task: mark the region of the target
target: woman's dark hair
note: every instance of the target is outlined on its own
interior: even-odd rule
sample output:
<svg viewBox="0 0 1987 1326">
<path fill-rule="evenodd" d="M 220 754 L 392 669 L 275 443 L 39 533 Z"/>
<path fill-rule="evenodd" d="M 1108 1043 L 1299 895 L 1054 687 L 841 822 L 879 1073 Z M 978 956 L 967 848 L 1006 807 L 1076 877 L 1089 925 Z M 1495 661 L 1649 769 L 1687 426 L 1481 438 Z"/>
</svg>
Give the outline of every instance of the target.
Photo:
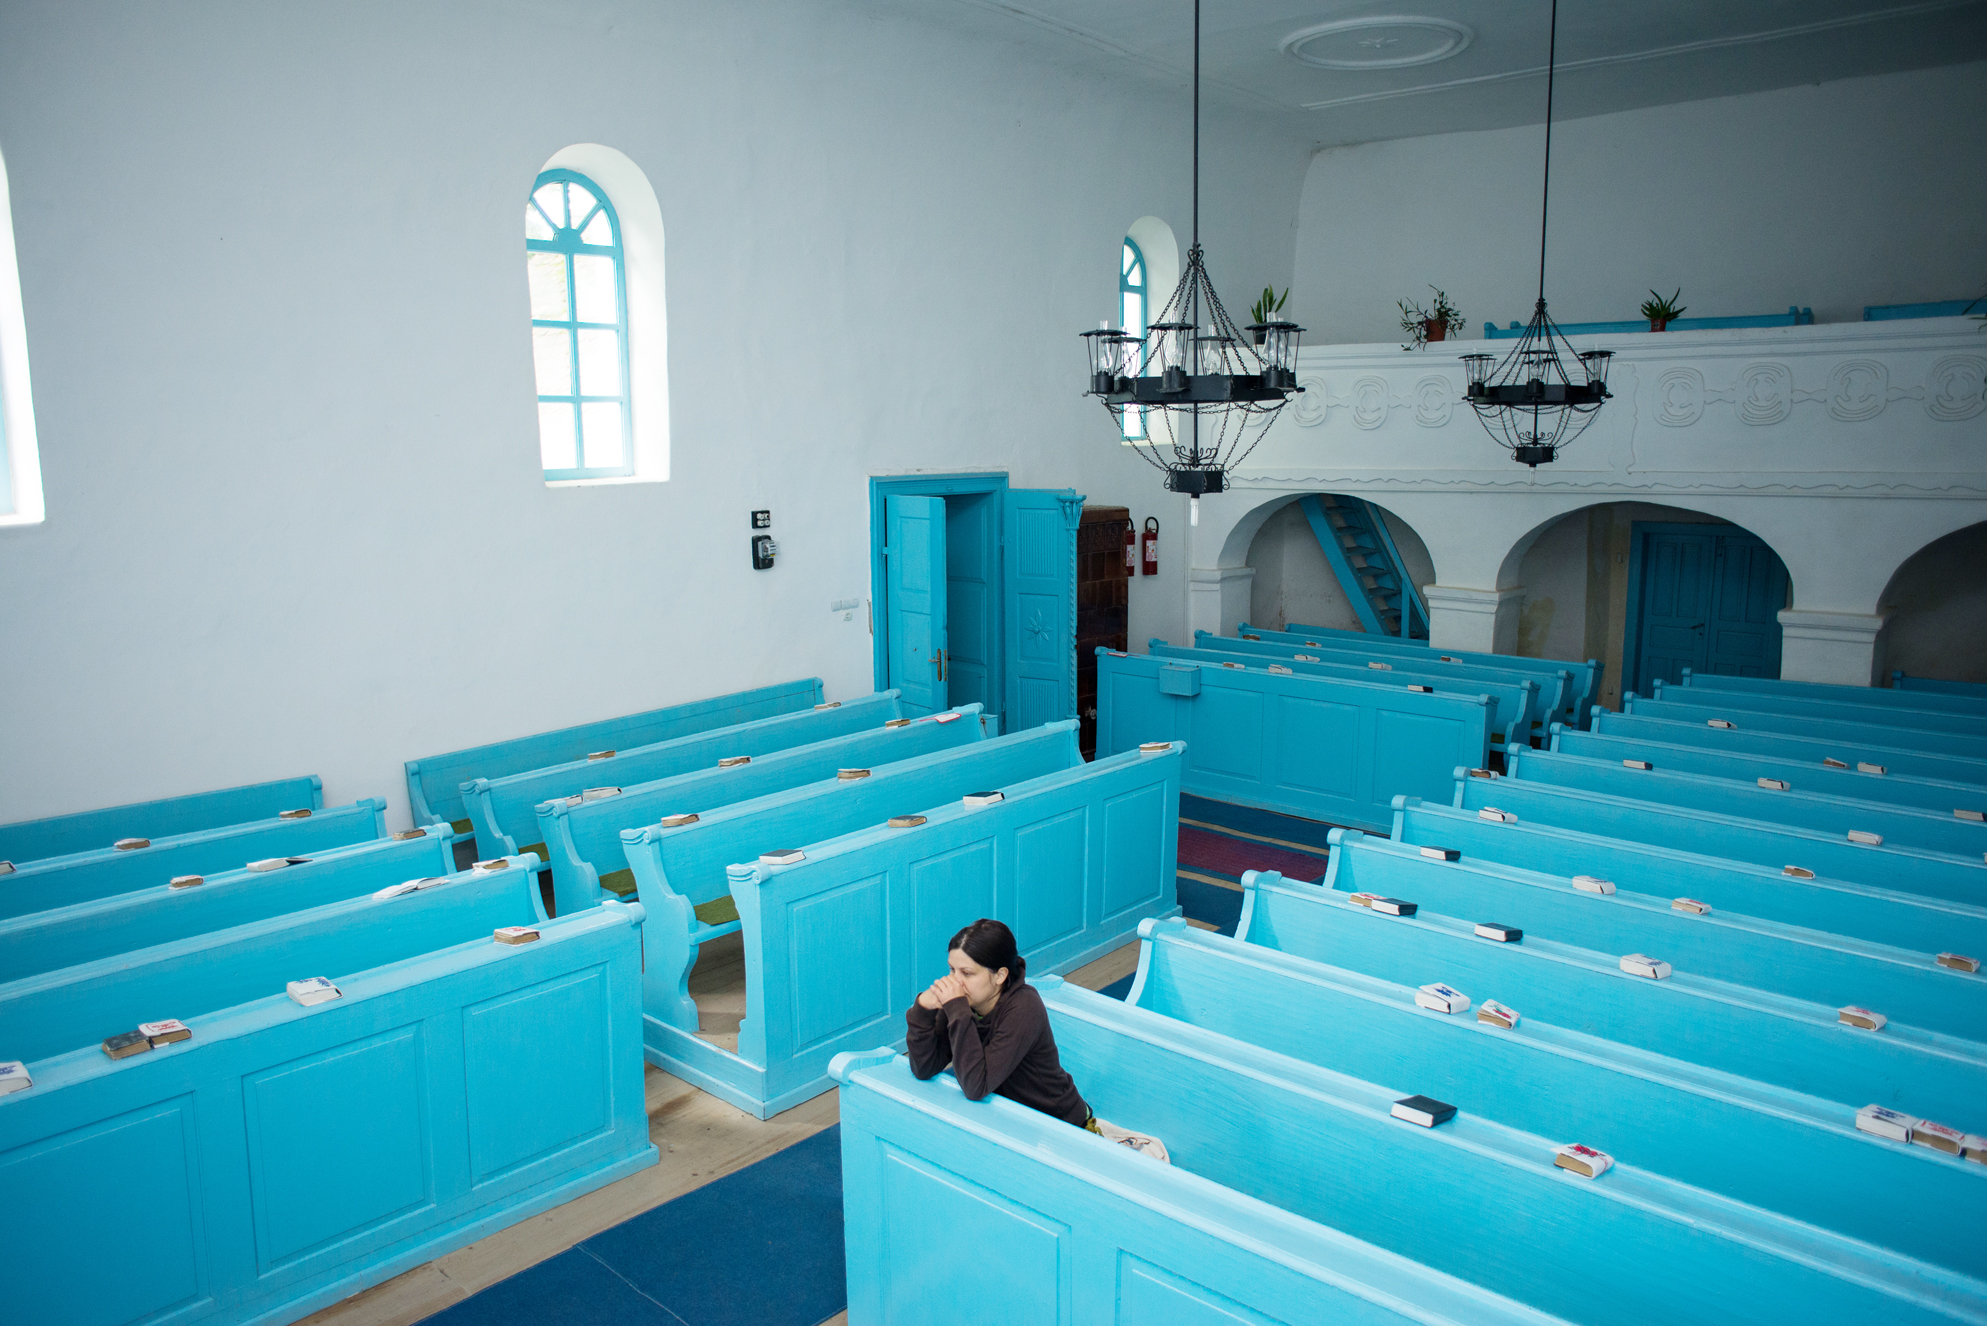
<svg viewBox="0 0 1987 1326">
<path fill-rule="evenodd" d="M 1002 990 L 1011 990 L 1025 980 L 1026 960 L 1018 954 L 1013 933 L 1003 922 L 989 918 L 982 918 L 963 928 L 953 936 L 948 945 L 948 950 L 962 950 L 979 966 L 992 973 L 1006 967 L 1008 976 Z"/>
</svg>

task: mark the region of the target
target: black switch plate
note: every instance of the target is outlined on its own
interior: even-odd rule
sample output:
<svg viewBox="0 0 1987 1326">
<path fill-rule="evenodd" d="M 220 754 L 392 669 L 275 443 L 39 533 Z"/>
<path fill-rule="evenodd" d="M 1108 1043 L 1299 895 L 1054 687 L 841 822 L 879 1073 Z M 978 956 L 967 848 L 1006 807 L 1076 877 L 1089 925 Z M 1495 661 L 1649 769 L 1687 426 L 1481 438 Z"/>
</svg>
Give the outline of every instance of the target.
<svg viewBox="0 0 1987 1326">
<path fill-rule="evenodd" d="M 771 525 L 771 517 L 770 510 L 763 509 L 751 511 L 751 529 L 768 529 Z"/>
</svg>

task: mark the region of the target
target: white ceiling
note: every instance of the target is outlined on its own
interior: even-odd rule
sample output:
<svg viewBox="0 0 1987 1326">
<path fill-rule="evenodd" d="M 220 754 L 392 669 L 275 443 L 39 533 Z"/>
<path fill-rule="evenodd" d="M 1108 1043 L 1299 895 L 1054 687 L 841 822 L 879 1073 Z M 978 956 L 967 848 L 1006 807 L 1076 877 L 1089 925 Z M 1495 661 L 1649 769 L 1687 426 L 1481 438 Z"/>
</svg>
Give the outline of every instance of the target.
<svg viewBox="0 0 1987 1326">
<path fill-rule="evenodd" d="M 1321 146 L 1536 123 L 1543 119 L 1549 0 L 1202 0 L 1203 96 L 1212 104 L 1259 114 Z M 1987 58 L 1987 0 L 1561 0 L 1554 117 L 1572 117 Z M 1000 34 L 1108 76 L 1153 79 L 1183 87 L 1192 65 L 1192 0 L 953 0 Z"/>
</svg>

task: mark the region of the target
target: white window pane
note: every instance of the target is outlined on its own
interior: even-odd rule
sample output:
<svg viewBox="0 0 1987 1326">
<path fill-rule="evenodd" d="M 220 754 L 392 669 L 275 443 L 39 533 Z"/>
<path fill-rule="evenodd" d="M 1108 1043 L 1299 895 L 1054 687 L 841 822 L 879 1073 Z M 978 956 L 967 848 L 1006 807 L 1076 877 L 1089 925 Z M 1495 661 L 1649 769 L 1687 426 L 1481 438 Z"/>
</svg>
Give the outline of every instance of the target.
<svg viewBox="0 0 1987 1326">
<path fill-rule="evenodd" d="M 581 395 L 619 395 L 621 391 L 619 371 L 619 333 L 611 330 L 582 329 L 578 333 L 578 353 Z"/>
<path fill-rule="evenodd" d="M 568 223 L 566 217 L 563 188 L 557 182 L 544 185 L 535 192 L 534 197 L 546 215 L 556 227 L 565 227 Z"/>
<path fill-rule="evenodd" d="M 1131 406 L 1124 411 L 1122 423 L 1124 437 L 1129 440 L 1141 439 L 1145 436 L 1143 416 L 1143 407 Z"/>
<path fill-rule="evenodd" d="M 570 218 L 567 224 L 572 227 L 577 228 L 585 221 L 596 205 L 596 200 L 592 193 L 579 184 L 568 183 L 567 187 L 569 198 Z"/>
<path fill-rule="evenodd" d="M 1121 275 L 1129 274 L 1135 261 L 1134 250 L 1127 244 L 1122 247 Z"/>
<path fill-rule="evenodd" d="M 561 328 L 533 328 L 533 350 L 538 396 L 573 395 L 570 332 Z"/>
<path fill-rule="evenodd" d="M 525 211 L 525 228 L 528 239 L 549 240 L 554 237 L 554 232 L 536 206 L 528 202 Z"/>
<path fill-rule="evenodd" d="M 1144 300 L 1142 294 L 1131 292 L 1124 292 L 1122 302 L 1123 328 L 1135 335 L 1141 335 L 1145 332 L 1144 319 Z"/>
<path fill-rule="evenodd" d="M 565 256 L 557 253 L 529 252 L 528 269 L 531 303 L 531 315 L 534 319 L 566 320 L 570 317 Z"/>
<path fill-rule="evenodd" d="M 582 232 L 582 238 L 586 243 L 605 246 L 611 246 L 614 242 L 611 223 L 604 207 L 595 213 L 594 217 L 587 224 Z"/>
<path fill-rule="evenodd" d="M 608 256 L 580 254 L 573 257 L 577 311 L 577 321 L 615 323 L 619 321 L 615 282 L 615 260 Z"/>
<path fill-rule="evenodd" d="M 569 470 L 577 467 L 574 418 L 574 407 L 567 403 L 539 403 L 539 415 L 542 467 L 547 470 Z"/>
<path fill-rule="evenodd" d="M 581 406 L 585 464 L 587 468 L 619 467 L 624 463 L 621 406 L 618 402 L 589 402 Z"/>
</svg>

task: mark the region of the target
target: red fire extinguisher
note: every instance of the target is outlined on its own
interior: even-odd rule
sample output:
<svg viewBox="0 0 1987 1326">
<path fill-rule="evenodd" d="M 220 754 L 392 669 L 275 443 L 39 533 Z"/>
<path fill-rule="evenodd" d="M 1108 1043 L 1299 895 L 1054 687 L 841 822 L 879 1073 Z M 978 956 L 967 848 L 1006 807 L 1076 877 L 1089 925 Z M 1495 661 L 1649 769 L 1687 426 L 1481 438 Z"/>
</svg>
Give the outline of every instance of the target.
<svg viewBox="0 0 1987 1326">
<path fill-rule="evenodd" d="M 1132 577 L 1136 572 L 1135 536 L 1132 524 L 1128 520 L 1124 532 L 1124 570 L 1127 578 Z"/>
<path fill-rule="evenodd" d="M 1142 551 L 1142 574 L 1149 576 L 1158 574 L 1158 555 L 1157 546 L 1159 525 L 1156 517 L 1147 517 L 1141 537 Z"/>
</svg>

